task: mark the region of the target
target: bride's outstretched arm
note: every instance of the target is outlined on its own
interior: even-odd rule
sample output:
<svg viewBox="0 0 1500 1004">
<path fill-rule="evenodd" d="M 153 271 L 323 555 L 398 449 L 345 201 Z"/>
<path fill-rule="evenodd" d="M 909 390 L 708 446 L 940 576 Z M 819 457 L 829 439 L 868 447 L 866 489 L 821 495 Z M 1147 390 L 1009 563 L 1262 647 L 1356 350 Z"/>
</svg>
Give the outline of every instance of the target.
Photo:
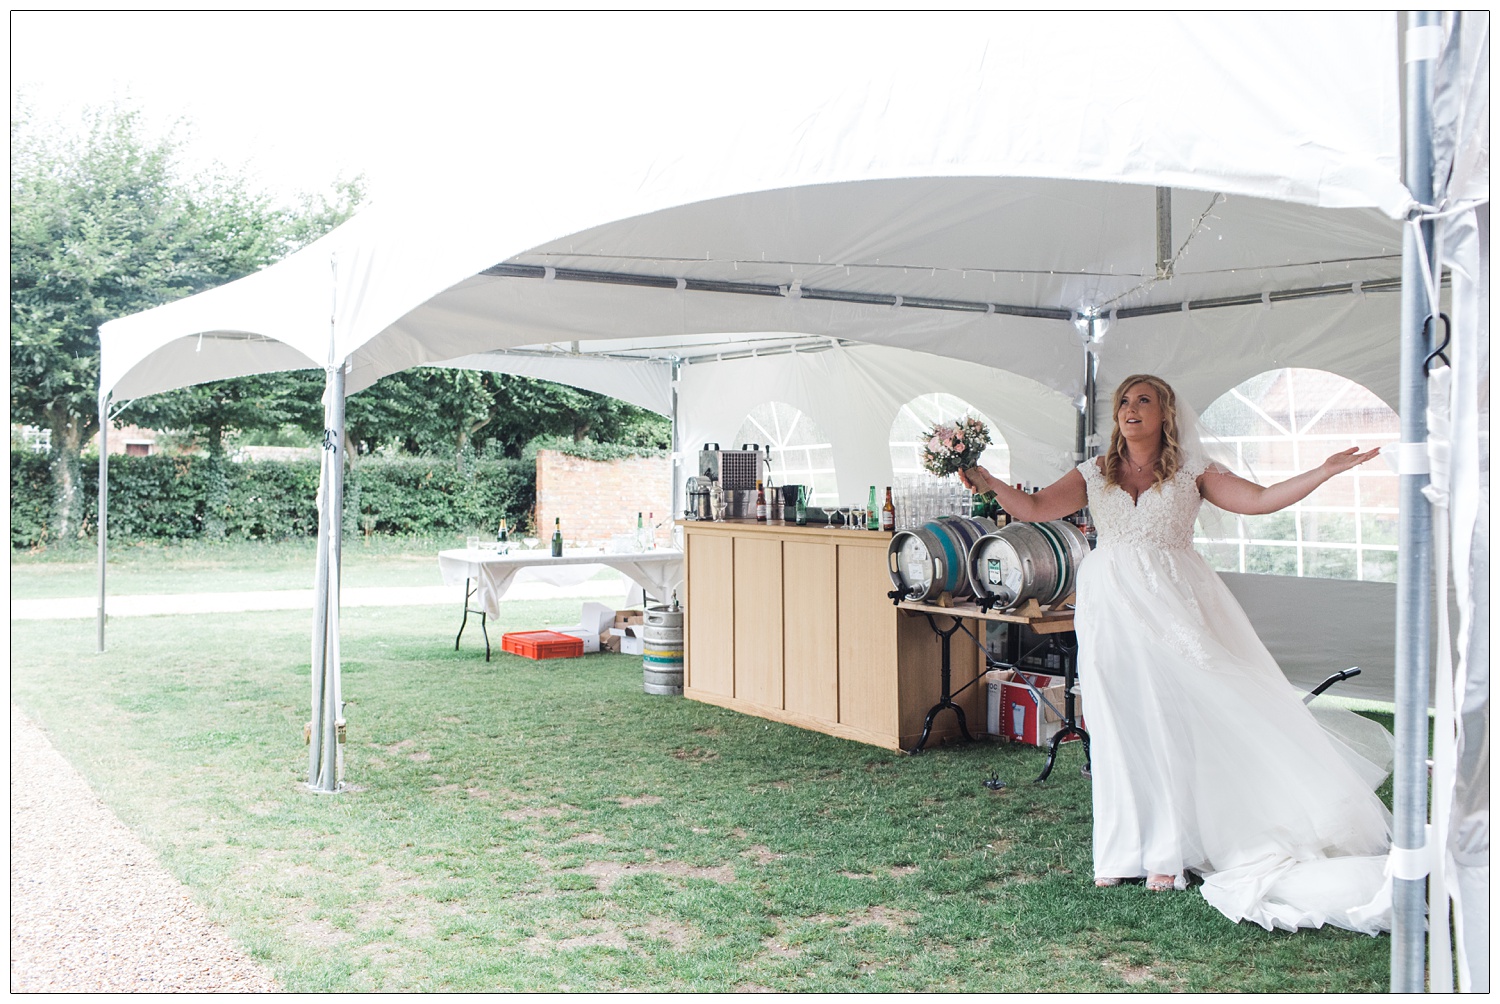
<svg viewBox="0 0 1500 1004">
<path fill-rule="evenodd" d="M 1000 504 L 1013 519 L 1028 522 L 1043 522 L 1063 518 L 1082 508 L 1087 502 L 1087 490 L 1082 474 L 1074 469 L 1050 486 L 1034 494 L 1027 494 L 999 480 L 981 466 L 960 473 L 960 478 L 971 490 L 980 492 L 994 491 Z"/>
<path fill-rule="evenodd" d="M 1356 446 L 1331 456 L 1316 468 L 1270 486 L 1261 486 L 1238 476 L 1218 466 L 1212 466 L 1199 479 L 1200 491 L 1205 499 L 1224 510 L 1244 515 L 1258 515 L 1276 512 L 1305 498 L 1324 482 L 1377 456 L 1380 448 L 1360 452 Z"/>
</svg>

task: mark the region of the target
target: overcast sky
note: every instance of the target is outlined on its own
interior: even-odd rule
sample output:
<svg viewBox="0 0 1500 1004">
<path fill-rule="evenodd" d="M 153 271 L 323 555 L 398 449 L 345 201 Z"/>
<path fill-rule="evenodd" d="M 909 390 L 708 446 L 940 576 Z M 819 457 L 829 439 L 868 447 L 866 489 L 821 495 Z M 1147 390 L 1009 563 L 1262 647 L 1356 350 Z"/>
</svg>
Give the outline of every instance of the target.
<svg viewBox="0 0 1500 1004">
<path fill-rule="evenodd" d="M 630 60 L 629 35 L 645 33 L 658 43 L 680 27 L 685 16 L 323 13 L 87 13 L 15 11 L 11 16 L 12 109 L 23 100 L 44 117 L 75 121 L 86 106 L 129 100 L 161 131 L 180 118 L 191 125 L 189 165 L 217 160 L 232 168 L 248 168 L 253 182 L 281 194 L 325 189 L 337 175 L 365 174 L 375 196 L 412 182 L 423 172 L 423 161 L 450 136 L 481 133 L 507 103 L 545 101 L 551 79 L 567 75 L 572 60 L 597 67 L 600 60 Z M 494 68 L 533 62 L 535 89 L 528 93 L 494 87 Z"/>
</svg>

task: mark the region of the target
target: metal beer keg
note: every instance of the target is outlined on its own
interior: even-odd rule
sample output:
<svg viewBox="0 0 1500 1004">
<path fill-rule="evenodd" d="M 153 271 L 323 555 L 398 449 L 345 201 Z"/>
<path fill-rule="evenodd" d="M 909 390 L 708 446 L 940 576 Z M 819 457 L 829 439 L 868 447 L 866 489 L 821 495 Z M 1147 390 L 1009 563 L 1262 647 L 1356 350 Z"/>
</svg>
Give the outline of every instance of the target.
<svg viewBox="0 0 1500 1004">
<path fill-rule="evenodd" d="M 1075 525 L 1063 520 L 1041 523 L 1013 523 L 981 538 L 972 546 L 967 558 L 967 568 L 975 594 L 981 601 L 1002 609 L 1012 609 L 1033 598 L 1042 604 L 1050 604 L 1066 597 L 1074 590 L 1079 563 L 1089 554 L 1087 539 Z"/>
<path fill-rule="evenodd" d="M 898 592 L 904 593 L 906 598 L 922 602 L 935 600 L 945 591 L 956 599 L 974 595 L 969 583 L 968 552 L 978 540 L 996 531 L 996 524 L 985 517 L 946 516 L 929 521 L 916 529 L 899 531 L 892 538 L 888 551 L 889 575 Z"/>
<path fill-rule="evenodd" d="M 643 632 L 643 684 L 646 693 L 657 695 L 681 695 L 683 688 L 683 614 L 681 609 L 661 606 L 647 607 Z"/>
</svg>

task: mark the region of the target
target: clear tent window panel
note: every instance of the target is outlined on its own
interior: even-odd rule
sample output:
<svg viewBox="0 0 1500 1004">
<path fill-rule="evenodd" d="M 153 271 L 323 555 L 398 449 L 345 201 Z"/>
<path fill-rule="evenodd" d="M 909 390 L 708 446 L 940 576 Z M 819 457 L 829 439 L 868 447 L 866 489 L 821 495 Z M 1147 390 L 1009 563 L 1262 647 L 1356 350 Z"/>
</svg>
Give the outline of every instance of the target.
<svg viewBox="0 0 1500 1004">
<path fill-rule="evenodd" d="M 790 404 L 771 400 L 758 406 L 743 421 L 735 440 L 736 444 L 755 443 L 770 447 L 770 476 L 777 485 L 801 484 L 807 486 L 809 505 L 832 506 L 839 504 L 838 488 L 831 441 L 806 414 Z"/>
<path fill-rule="evenodd" d="M 960 397 L 944 393 L 933 393 L 920 396 L 902 405 L 891 427 L 889 444 L 893 473 L 897 479 L 922 475 L 921 455 L 926 433 L 937 425 L 970 415 L 979 417 L 989 428 L 992 445 L 980 456 L 979 463 L 1001 480 L 1009 483 L 1011 468 L 1009 447 L 995 422 Z"/>
<path fill-rule="evenodd" d="M 1224 537 L 1212 536 L 1200 522 L 1195 546 L 1217 570 L 1373 581 L 1394 581 L 1397 477 L 1378 459 L 1325 483 L 1300 503 L 1273 515 L 1245 517 L 1230 516 L 1222 521 Z M 1235 473 L 1266 486 L 1317 466 L 1330 454 L 1352 447 L 1390 447 L 1399 441 L 1399 418 L 1368 388 L 1341 376 L 1321 370 L 1288 368 L 1265 372 L 1247 380 L 1216 400 L 1202 415 L 1203 426 L 1222 443 L 1221 455 L 1233 457 Z"/>
</svg>

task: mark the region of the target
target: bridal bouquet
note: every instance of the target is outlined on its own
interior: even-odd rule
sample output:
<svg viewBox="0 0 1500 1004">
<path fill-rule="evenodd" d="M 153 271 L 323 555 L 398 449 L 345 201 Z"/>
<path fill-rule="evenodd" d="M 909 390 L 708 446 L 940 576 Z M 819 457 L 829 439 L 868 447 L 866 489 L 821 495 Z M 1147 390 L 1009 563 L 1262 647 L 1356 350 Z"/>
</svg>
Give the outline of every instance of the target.
<svg viewBox="0 0 1500 1004">
<path fill-rule="evenodd" d="M 990 434 L 984 422 L 974 416 L 965 416 L 950 424 L 939 423 L 925 434 L 926 442 L 922 451 L 922 466 L 935 476 L 942 477 L 977 467 L 982 452 L 990 445 Z"/>
</svg>

